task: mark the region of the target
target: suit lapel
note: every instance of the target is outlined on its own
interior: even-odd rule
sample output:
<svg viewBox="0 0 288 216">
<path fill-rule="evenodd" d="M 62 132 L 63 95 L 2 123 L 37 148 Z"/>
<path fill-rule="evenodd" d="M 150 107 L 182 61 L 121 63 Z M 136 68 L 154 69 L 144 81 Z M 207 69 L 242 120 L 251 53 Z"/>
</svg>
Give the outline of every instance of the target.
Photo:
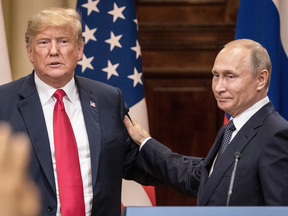
<svg viewBox="0 0 288 216">
<path fill-rule="evenodd" d="M 200 186 L 198 193 L 197 201 L 197 205 L 204 205 L 203 202 L 205 200 L 209 199 L 209 198 L 211 195 L 208 196 L 207 192 L 207 186 L 206 188 L 207 182 L 208 180 L 209 182 L 209 175 L 215 156 L 216 156 L 221 145 L 225 127 L 223 125 L 218 132 L 217 137 L 216 135 L 215 141 L 210 150 L 205 158 L 204 163 L 204 168 L 201 175 Z"/>
<path fill-rule="evenodd" d="M 26 126 L 28 134 L 30 138 L 33 150 L 35 153 L 42 168 L 44 173 L 48 180 L 56 195 L 54 174 L 52 162 L 50 146 L 44 115 L 42 109 L 41 103 L 35 86 L 34 79 L 34 73 L 31 73 L 26 79 L 19 93 L 23 98 L 18 104 L 18 106 L 23 118 L 23 120 Z"/>
<path fill-rule="evenodd" d="M 274 108 L 271 102 L 263 107 L 250 118 L 244 125 L 237 134 L 229 145 L 225 152 L 219 160 L 214 168 L 212 175 L 208 179 L 208 175 L 203 176 L 203 185 L 201 185 L 202 189 L 201 194 L 201 198 L 198 203 L 200 205 L 206 205 L 216 189 L 223 177 L 227 171 L 234 163 L 234 155 L 237 150 L 241 153 L 257 133 L 256 129 L 262 125 L 264 120 L 268 115 L 274 111 Z M 221 144 L 221 142 L 224 131 L 222 131 L 222 135 L 218 137 L 218 135 L 211 149 L 211 153 L 209 152 L 207 156 L 208 161 L 214 158 L 215 153 L 217 152 Z M 223 130 L 222 127 L 219 132 Z M 220 145 L 218 144 L 220 139 Z M 227 192 L 228 195 L 228 189 Z"/>
<path fill-rule="evenodd" d="M 209 173 L 211 167 L 209 166 L 211 166 L 216 155 L 217 154 L 222 142 L 222 140 L 225 128 L 226 127 L 222 126 L 219 131 L 215 139 L 215 141 L 207 155 L 205 159 L 205 167 Z"/>
<path fill-rule="evenodd" d="M 100 155 L 101 147 L 101 134 L 99 114 L 98 98 L 94 95 L 93 96 L 92 91 L 82 80 L 78 79 L 75 75 L 76 86 L 77 85 L 81 103 L 85 123 L 88 136 L 90 151 L 91 162 L 92 176 L 92 184 L 94 188 L 94 186 L 96 182 L 99 164 Z"/>
<path fill-rule="evenodd" d="M 227 149 L 220 159 L 218 161 L 214 168 L 213 172 L 210 177 L 207 181 L 203 191 L 203 197 L 201 201 L 201 205 L 206 205 L 224 176 L 227 171 L 234 163 L 234 155 L 236 151 L 242 152 L 245 147 L 249 142 L 255 135 L 256 134 L 251 124 L 247 124 L 249 125 L 245 125 L 245 128 L 241 129 L 229 145 Z M 227 189 L 227 193 L 228 195 L 228 191 Z"/>
</svg>

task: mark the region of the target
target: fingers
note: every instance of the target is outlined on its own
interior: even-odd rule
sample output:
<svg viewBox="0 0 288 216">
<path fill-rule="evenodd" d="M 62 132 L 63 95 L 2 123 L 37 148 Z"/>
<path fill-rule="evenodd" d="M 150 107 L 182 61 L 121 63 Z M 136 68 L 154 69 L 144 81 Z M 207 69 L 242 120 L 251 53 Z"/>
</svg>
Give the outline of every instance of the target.
<svg viewBox="0 0 288 216">
<path fill-rule="evenodd" d="M 1 123 L 0 126 L 0 170 L 4 169 L 6 166 L 5 162 L 6 162 L 8 147 L 9 139 L 11 134 L 11 130 L 9 126 L 7 124 Z"/>
<path fill-rule="evenodd" d="M 132 124 L 127 116 L 125 116 L 124 121 L 125 127 L 126 127 L 128 132 L 130 136 L 136 144 L 141 145 L 141 143 L 147 138 L 151 136 L 148 133 L 140 123 L 133 118 L 131 118 L 133 124 Z"/>
<path fill-rule="evenodd" d="M 9 162 L 11 167 L 10 171 L 12 172 L 13 170 L 13 175 L 15 179 L 23 180 L 26 178 L 27 166 L 28 166 L 29 158 L 30 147 L 28 138 L 25 135 L 21 134 L 16 134 L 18 135 L 14 135 L 11 139 L 11 145 L 10 143 L 11 149 L 10 154 L 10 158 Z"/>
<path fill-rule="evenodd" d="M 40 195 L 38 189 L 35 184 L 30 181 L 26 183 L 25 187 L 22 187 L 21 193 L 17 195 L 21 197 L 21 201 L 19 202 L 18 203 L 20 215 L 19 213 L 17 216 L 21 215 L 22 216 L 35 216 L 39 214 L 41 207 L 39 200 L 40 200 Z"/>
<path fill-rule="evenodd" d="M 11 165 L 11 169 L 14 173 L 13 175 L 15 179 L 18 179 L 19 190 L 18 191 L 18 205 L 19 207 L 18 214 L 22 216 L 32 216 L 37 215 L 40 210 L 40 205 L 39 201 L 40 195 L 36 186 L 33 182 L 29 180 L 27 172 L 28 172 L 28 168 L 30 148 L 30 144 L 28 137 L 22 134 L 16 134 L 11 140 L 12 146 L 12 150 L 13 154 L 11 156 L 12 160 Z"/>
<path fill-rule="evenodd" d="M 10 127 L 6 124 L 1 123 L 0 126 L 0 172 L 2 177 L 5 176 L 10 179 L 11 183 L 17 181 L 22 181 L 25 175 L 27 170 L 27 166 L 29 159 L 29 141 L 27 137 L 23 135 L 12 135 Z"/>
<path fill-rule="evenodd" d="M 124 120 L 124 124 L 126 128 L 131 126 L 132 124 L 130 120 L 127 115 L 125 115 Z"/>
<path fill-rule="evenodd" d="M 0 126 L 0 203 L 1 215 L 6 216 L 32 216 L 37 215 L 40 209 L 40 203 L 39 201 L 40 195 L 36 186 L 33 182 L 29 180 L 28 175 L 28 169 L 30 149 L 30 143 L 28 137 L 22 134 L 12 134 L 10 127 L 6 124 L 1 123 Z"/>
</svg>

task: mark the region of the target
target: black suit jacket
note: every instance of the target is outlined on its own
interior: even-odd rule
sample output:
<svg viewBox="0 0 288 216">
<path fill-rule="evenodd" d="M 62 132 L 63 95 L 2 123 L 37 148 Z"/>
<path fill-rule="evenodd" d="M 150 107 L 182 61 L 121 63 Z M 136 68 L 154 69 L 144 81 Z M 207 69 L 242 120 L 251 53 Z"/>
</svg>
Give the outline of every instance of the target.
<svg viewBox="0 0 288 216">
<path fill-rule="evenodd" d="M 121 187 L 122 177 L 141 181 L 143 175 L 136 170 L 132 172 L 132 165 L 138 152 L 138 147 L 135 143 L 131 142 L 130 138 L 123 123 L 123 118 L 127 111 L 124 104 L 124 100 L 120 90 L 102 83 L 84 78 L 75 76 L 75 81 L 78 88 L 80 98 L 90 146 L 92 177 L 93 196 L 92 215 L 120 215 L 121 209 Z M 57 208 L 55 181 L 49 141 L 44 116 L 34 80 L 34 72 L 28 76 L 0 87 L 0 121 L 6 121 L 10 123 L 14 131 L 20 131 L 26 133 L 30 138 L 32 146 L 30 169 L 32 179 L 36 182 L 40 189 L 42 197 L 42 207 L 41 216 L 55 215 Z M 90 106 L 90 101 L 95 103 L 95 107 Z"/>
<path fill-rule="evenodd" d="M 209 172 L 212 164 L 221 144 L 224 131 L 224 126 L 220 129 L 213 145 L 205 159 L 180 155 L 173 153 L 169 149 L 153 139 L 149 140 L 141 150 L 137 158 L 137 166 L 144 170 L 164 185 L 169 186 L 178 191 L 187 195 L 192 196 L 197 195 L 197 204 L 200 206 L 212 205 L 210 206 L 222 206 L 226 205 L 227 195 L 234 163 L 234 153 L 237 151 L 241 152 L 241 158 L 237 167 L 233 190 L 230 201 L 230 205 L 237 206 L 262 206 L 266 205 L 279 206 L 284 206 L 288 205 L 288 124 L 274 109 L 272 103 L 268 103 L 252 116 L 239 131 L 232 141 L 224 154 L 215 166 L 212 174 L 209 178 Z"/>
</svg>

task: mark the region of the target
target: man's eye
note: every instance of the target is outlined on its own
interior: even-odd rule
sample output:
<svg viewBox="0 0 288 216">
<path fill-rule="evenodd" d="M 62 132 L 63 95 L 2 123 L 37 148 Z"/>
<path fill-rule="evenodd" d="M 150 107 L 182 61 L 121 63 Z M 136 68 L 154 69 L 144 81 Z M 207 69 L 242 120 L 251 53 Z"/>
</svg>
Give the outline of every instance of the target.
<svg viewBox="0 0 288 216">
<path fill-rule="evenodd" d="M 48 45 L 48 41 L 39 41 L 39 46 L 42 47 L 47 46 Z"/>
</svg>

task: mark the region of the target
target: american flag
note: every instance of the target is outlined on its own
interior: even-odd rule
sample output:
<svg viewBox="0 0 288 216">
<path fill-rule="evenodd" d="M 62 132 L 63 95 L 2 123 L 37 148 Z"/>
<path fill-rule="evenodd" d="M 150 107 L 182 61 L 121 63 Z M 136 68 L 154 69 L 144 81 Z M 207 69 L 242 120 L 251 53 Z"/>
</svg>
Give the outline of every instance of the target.
<svg viewBox="0 0 288 216">
<path fill-rule="evenodd" d="M 148 129 L 148 121 L 143 82 L 143 78 L 141 60 L 141 51 L 138 39 L 138 24 L 136 14 L 135 1 L 129 0 L 77 0 L 77 10 L 82 14 L 82 26 L 85 45 L 83 58 L 79 61 L 74 74 L 103 82 L 121 89 L 124 95 L 125 101 L 130 109 L 129 114 L 138 120 Z M 122 205 L 127 206 L 151 206 L 156 204 L 154 188 L 142 186 L 135 182 L 123 180 L 122 199 Z"/>
</svg>

